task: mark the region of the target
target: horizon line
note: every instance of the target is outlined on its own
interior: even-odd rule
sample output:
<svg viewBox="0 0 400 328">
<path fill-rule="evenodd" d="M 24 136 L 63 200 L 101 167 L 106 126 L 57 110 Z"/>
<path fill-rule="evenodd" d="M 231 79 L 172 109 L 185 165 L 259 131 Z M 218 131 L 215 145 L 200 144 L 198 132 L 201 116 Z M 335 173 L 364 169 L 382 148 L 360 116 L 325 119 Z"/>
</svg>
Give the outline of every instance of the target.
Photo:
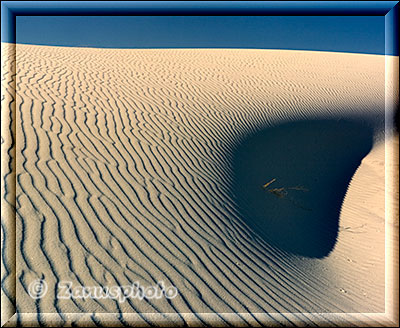
<svg viewBox="0 0 400 328">
<path fill-rule="evenodd" d="M 313 49 L 299 48 L 272 48 L 246 47 L 188 47 L 184 46 L 180 47 L 129 47 L 126 46 L 122 47 L 117 47 L 105 46 L 101 47 L 88 45 L 69 45 L 51 44 L 39 43 L 13 42 L 1 41 L 1 43 L 26 45 L 43 46 L 59 47 L 78 48 L 101 49 L 116 49 L 127 50 L 132 49 L 141 50 L 152 49 L 156 50 L 157 49 L 161 50 L 176 49 L 222 49 L 220 50 L 228 49 L 237 50 L 241 49 L 246 50 L 277 50 L 300 51 L 327 52 L 337 53 L 356 54 L 372 55 L 391 56 L 397 57 L 400 55 L 391 54 L 387 54 L 379 52 L 358 52 L 342 50 Z"/>
</svg>

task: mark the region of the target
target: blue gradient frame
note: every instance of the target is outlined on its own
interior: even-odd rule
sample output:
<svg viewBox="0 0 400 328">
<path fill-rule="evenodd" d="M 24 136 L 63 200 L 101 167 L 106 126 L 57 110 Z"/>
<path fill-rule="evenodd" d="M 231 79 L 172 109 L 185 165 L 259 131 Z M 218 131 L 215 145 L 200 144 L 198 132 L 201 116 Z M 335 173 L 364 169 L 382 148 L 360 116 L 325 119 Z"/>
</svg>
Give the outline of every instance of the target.
<svg viewBox="0 0 400 328">
<path fill-rule="evenodd" d="M 295 16 L 304 15 L 313 16 L 317 15 L 322 16 L 385 16 L 385 55 L 399 55 L 398 48 L 398 1 L 235 1 L 229 2 L 219 1 L 88 1 L 3 1 L 1 5 L 1 42 L 16 43 L 16 16 L 54 16 L 61 15 L 65 16 L 72 15 L 90 16 L 105 15 L 123 16 L 134 15 L 171 15 L 199 16 L 203 15 L 260 16 L 276 16 L 280 15 Z"/>
<path fill-rule="evenodd" d="M 398 23 L 399 7 L 399 2 L 385 15 L 385 55 L 392 55 L 399 56 L 399 44 L 398 31 L 399 27 Z"/>
</svg>

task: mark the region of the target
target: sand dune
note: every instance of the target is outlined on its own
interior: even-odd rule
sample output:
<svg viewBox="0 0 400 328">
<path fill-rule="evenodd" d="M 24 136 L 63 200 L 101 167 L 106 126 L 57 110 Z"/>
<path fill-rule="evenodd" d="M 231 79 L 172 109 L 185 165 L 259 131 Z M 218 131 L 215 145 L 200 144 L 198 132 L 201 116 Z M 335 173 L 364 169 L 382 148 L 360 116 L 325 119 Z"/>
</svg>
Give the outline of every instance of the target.
<svg viewBox="0 0 400 328">
<path fill-rule="evenodd" d="M 15 191 L 16 221 L 16 302 L 18 315 L 12 319 L 35 324 L 39 317 L 33 313 L 46 313 L 57 323 L 73 322 L 80 324 L 85 317 L 71 314 L 97 313 L 86 318 L 93 324 L 110 318 L 100 313 L 117 313 L 112 318 L 124 323 L 174 320 L 178 323 L 229 323 L 256 325 L 263 323 L 306 324 L 330 321 L 350 325 L 355 319 L 384 324 L 384 318 L 372 314 L 385 312 L 385 56 L 301 51 L 204 49 L 156 50 L 101 49 L 16 45 L 16 75 L 12 73 L 13 45 L 2 44 L 2 51 L 9 54 L 3 62 L 2 119 L 4 130 L 15 124 L 16 139 L 2 134 L 2 216 L 10 216 Z M 179 292 L 174 299 L 116 301 L 109 299 L 55 299 L 57 282 L 70 281 L 77 286 L 125 286 L 137 281 L 147 287 L 162 281 L 168 286 L 175 286 Z M 6 249 L 2 262 L 3 300 L 13 300 L 12 252 Z M 281 198 L 262 190 L 262 185 L 274 178 L 276 187 L 304 186 L 309 192 L 290 190 Z M 45 279 L 49 289 L 45 297 L 35 301 L 28 294 L 29 284 L 36 279 Z M 239 147 L 255 145 L 253 137 L 278 131 L 272 141 L 248 153 L 237 153 Z M 11 222 L 2 225 L 4 243 L 13 238 Z M 305 130 L 314 134 L 307 140 L 300 122 L 315 122 Z M 256 213 L 243 208 L 257 198 Z M 234 184 L 240 181 L 249 189 L 238 191 Z M 257 214 L 263 219 L 268 220 L 253 224 Z M 15 108 L 15 117 L 10 116 L 8 109 Z M 14 86 L 16 90 L 16 100 L 10 92 Z M 251 180 L 244 178 L 248 172 L 253 173 Z M 10 164 L 10 158 L 15 160 L 15 171 Z M 333 196 L 336 203 L 327 209 Z M 288 124 L 291 132 L 282 132 Z M 308 212 L 296 203 L 312 209 Z M 308 249 L 298 248 L 305 242 Z M 258 165 L 261 157 L 266 165 Z"/>
</svg>

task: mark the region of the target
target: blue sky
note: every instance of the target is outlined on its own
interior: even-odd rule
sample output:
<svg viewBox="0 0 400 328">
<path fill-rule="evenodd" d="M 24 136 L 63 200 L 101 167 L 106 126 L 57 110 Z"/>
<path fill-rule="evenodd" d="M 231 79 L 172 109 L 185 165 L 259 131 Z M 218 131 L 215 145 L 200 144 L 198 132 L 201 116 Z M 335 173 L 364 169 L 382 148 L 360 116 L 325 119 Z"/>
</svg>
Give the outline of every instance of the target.
<svg viewBox="0 0 400 328">
<path fill-rule="evenodd" d="M 111 48 L 245 48 L 313 50 L 381 54 L 385 54 L 384 16 L 16 16 L 16 43 L 48 45 L 96 47 Z"/>
</svg>

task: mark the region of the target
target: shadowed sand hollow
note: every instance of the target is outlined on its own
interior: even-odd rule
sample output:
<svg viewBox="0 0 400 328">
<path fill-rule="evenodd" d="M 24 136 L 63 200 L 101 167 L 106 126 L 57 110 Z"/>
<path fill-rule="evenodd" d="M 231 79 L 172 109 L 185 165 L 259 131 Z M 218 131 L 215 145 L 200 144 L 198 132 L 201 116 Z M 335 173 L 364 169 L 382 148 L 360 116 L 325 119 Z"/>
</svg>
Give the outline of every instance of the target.
<svg viewBox="0 0 400 328">
<path fill-rule="evenodd" d="M 234 193 L 244 221 L 269 242 L 288 252 L 309 257 L 321 258 L 328 255 L 333 249 L 337 240 L 341 207 L 351 179 L 362 160 L 372 148 L 373 131 L 370 127 L 356 122 L 340 120 L 312 120 L 287 123 L 260 131 L 247 138 L 235 149 L 233 166 L 234 174 Z"/>
</svg>

